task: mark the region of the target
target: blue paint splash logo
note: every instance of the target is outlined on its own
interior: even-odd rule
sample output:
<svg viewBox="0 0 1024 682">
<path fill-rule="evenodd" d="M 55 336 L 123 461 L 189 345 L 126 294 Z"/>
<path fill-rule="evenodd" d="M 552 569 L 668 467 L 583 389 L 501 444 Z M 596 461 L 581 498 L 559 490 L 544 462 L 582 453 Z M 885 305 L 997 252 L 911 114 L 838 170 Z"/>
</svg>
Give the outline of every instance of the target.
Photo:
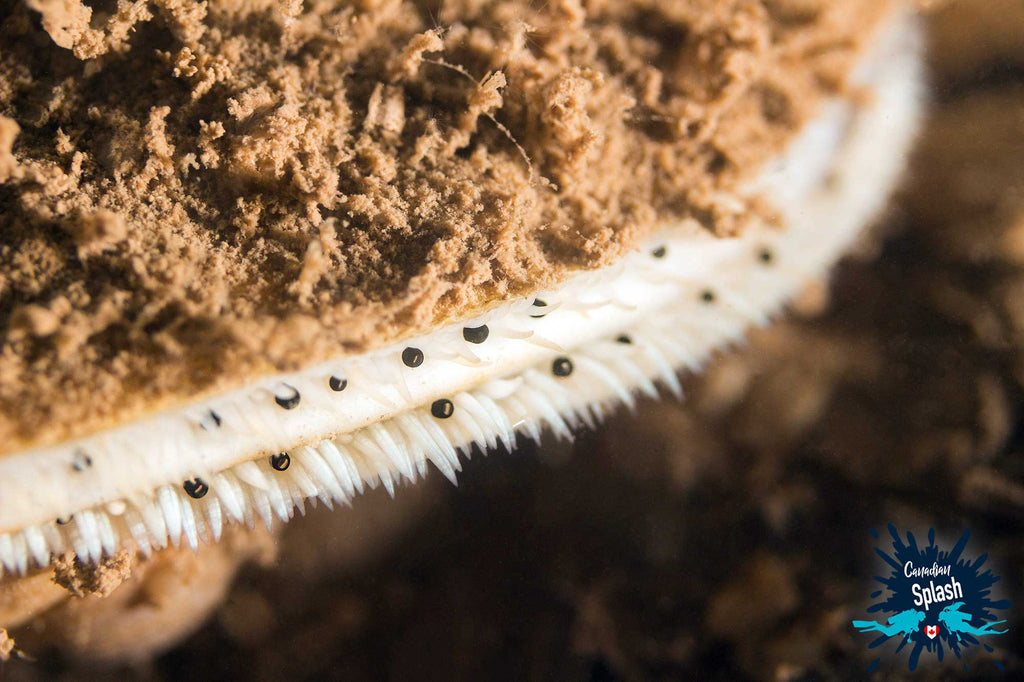
<svg viewBox="0 0 1024 682">
<path fill-rule="evenodd" d="M 915 536 L 907 531 L 905 543 L 894 525 L 888 524 L 888 530 L 892 540 L 892 552 L 876 547 L 875 552 L 891 570 L 888 576 L 874 576 L 885 588 L 872 593 L 871 598 L 877 600 L 866 610 L 870 614 L 881 614 L 885 620 L 852 620 L 853 628 L 862 633 L 879 633 L 868 646 L 873 649 L 895 638 L 896 642 L 895 655 L 909 648 L 908 666 L 911 671 L 917 668 L 922 652 L 928 652 L 942 662 L 948 650 L 962 661 L 974 646 L 982 646 L 991 654 L 995 650 L 987 641 L 989 637 L 1006 634 L 1005 619 L 999 619 L 993 612 L 1009 609 L 1011 604 L 1007 599 L 993 600 L 991 596 L 992 587 L 1001 577 L 983 567 L 989 556 L 984 554 L 972 560 L 963 557 L 970 534 L 969 528 L 949 551 L 944 551 L 936 544 L 934 529 L 928 531 L 928 546 L 919 547 Z M 869 672 L 878 668 L 880 658 L 869 664 Z M 871 535 L 878 541 L 878 533 L 872 529 Z M 999 661 L 995 661 L 996 667 L 1004 668 Z"/>
</svg>

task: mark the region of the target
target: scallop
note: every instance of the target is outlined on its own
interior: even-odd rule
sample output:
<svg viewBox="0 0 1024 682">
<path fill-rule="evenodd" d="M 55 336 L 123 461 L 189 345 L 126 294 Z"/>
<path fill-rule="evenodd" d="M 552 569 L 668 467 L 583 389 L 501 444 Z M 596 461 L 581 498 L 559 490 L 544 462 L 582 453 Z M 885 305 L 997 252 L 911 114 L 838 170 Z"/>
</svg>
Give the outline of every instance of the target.
<svg viewBox="0 0 1024 682">
<path fill-rule="evenodd" d="M 815 119 L 734 198 L 760 197 L 780 218 L 770 222 L 754 214 L 737 237 L 715 238 L 693 220 L 666 226 L 615 265 L 574 273 L 560 286 L 499 303 L 482 315 L 450 323 L 393 345 L 306 366 L 298 371 L 262 377 L 231 391 L 53 445 L 22 450 L 0 458 L 0 567 L 18 574 L 72 547 L 81 558 L 96 561 L 129 546 L 144 552 L 217 540 L 223 524 L 286 523 L 305 499 L 342 506 L 367 489 L 415 483 L 433 468 L 454 481 L 472 448 L 508 447 L 546 431 L 561 439 L 592 426 L 619 405 L 632 406 L 640 394 L 670 393 L 681 397 L 679 371 L 699 371 L 711 352 L 741 342 L 750 326 L 764 324 L 809 283 L 822 277 L 881 209 L 900 174 L 920 113 L 922 98 L 921 41 L 916 21 L 909 11 L 888 22 L 858 66 L 853 80 L 875 93 L 871 100 L 838 97 L 826 102 Z"/>
</svg>

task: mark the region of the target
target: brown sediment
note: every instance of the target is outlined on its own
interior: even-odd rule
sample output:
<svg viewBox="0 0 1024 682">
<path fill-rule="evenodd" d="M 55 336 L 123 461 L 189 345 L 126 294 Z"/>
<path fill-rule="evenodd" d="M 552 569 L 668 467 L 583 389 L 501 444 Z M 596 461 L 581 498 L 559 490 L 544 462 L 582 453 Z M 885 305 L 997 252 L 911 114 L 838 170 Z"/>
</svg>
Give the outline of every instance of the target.
<svg viewBox="0 0 1024 682">
<path fill-rule="evenodd" d="M 14 639 L 10 637 L 5 629 L 0 628 L 0 663 L 8 661 L 10 658 L 14 649 Z"/>
<path fill-rule="evenodd" d="M 104 597 L 110 594 L 130 577 L 137 560 L 133 551 L 121 550 L 114 555 L 96 563 L 81 560 L 72 551 L 52 561 L 54 583 L 62 587 L 75 596 L 80 598 L 90 595 Z"/>
<path fill-rule="evenodd" d="M 692 217 L 719 236 L 741 230 L 746 208 L 737 211 L 731 192 L 799 128 L 823 96 L 841 91 L 847 71 L 887 0 L 750 0 L 505 2 L 368 0 L 345 2 L 187 2 L 156 0 L 125 5 L 6 0 L 0 34 L 0 393 L 0 453 L 56 442 L 204 394 L 233 388 L 257 374 L 288 370 L 341 354 L 378 346 L 563 279 L 574 269 L 598 267 L 621 255 L 658 224 Z"/>
</svg>

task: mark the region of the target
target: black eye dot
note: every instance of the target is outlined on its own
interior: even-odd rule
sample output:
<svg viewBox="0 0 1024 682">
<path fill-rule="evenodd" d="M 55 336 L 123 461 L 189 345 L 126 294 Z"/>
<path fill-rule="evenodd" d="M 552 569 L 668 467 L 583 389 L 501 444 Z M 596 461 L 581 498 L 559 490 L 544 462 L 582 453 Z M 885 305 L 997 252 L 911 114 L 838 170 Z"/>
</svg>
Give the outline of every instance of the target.
<svg viewBox="0 0 1024 682">
<path fill-rule="evenodd" d="M 402 353 L 402 362 L 408 367 L 412 368 L 419 367 L 424 362 L 424 354 L 419 348 L 411 347 L 406 347 Z"/>
<path fill-rule="evenodd" d="M 665 257 L 667 253 L 667 247 L 663 245 L 656 248 L 651 252 L 653 257 L 660 259 Z"/>
<path fill-rule="evenodd" d="M 58 517 L 55 522 L 59 525 L 66 525 L 70 523 L 74 519 L 74 515 L 72 514 L 65 517 Z"/>
<path fill-rule="evenodd" d="M 535 299 L 532 304 L 534 307 L 541 308 L 545 308 L 548 304 L 543 300 L 539 299 Z M 546 313 L 542 313 L 538 314 L 532 314 L 531 317 L 535 319 L 544 317 Z"/>
<path fill-rule="evenodd" d="M 193 479 L 184 481 L 183 488 L 188 495 L 194 499 L 199 499 L 205 496 L 209 491 L 209 485 L 202 479 L 198 477 Z"/>
<path fill-rule="evenodd" d="M 281 407 L 287 410 L 293 409 L 299 405 L 301 398 L 299 391 L 293 387 L 285 384 L 286 388 L 290 389 L 292 395 L 283 396 L 275 395 L 275 402 Z"/>
<path fill-rule="evenodd" d="M 444 419 L 451 417 L 454 412 L 454 405 L 449 399 L 440 399 L 433 402 L 431 406 L 431 413 L 435 418 Z"/>
<path fill-rule="evenodd" d="M 704 290 L 700 296 L 702 301 L 709 304 L 715 301 L 716 297 L 713 291 L 709 290 Z"/>
<path fill-rule="evenodd" d="M 289 468 L 291 461 L 289 454 L 283 452 L 270 456 L 270 463 L 273 469 L 280 471 L 284 471 Z"/>
<path fill-rule="evenodd" d="M 632 340 L 630 336 L 624 334 L 617 337 L 616 341 L 621 344 L 632 344 Z"/>
<path fill-rule="evenodd" d="M 554 360 L 552 367 L 552 371 L 555 376 L 562 377 L 567 377 L 573 372 L 573 365 L 570 359 L 565 357 L 561 357 Z"/>
<path fill-rule="evenodd" d="M 347 386 L 347 379 L 335 376 L 331 376 L 328 383 L 330 387 L 333 391 L 338 392 L 345 390 Z"/>
<path fill-rule="evenodd" d="M 774 255 L 771 249 L 767 248 L 760 249 L 758 256 L 759 260 L 764 264 L 768 264 L 772 263 L 774 259 Z"/>
<path fill-rule="evenodd" d="M 212 424 L 215 428 L 219 428 L 222 423 L 222 419 L 215 411 L 211 410 L 208 413 L 208 419 L 204 419 L 200 425 L 204 430 L 208 430 L 208 424 Z"/>
<path fill-rule="evenodd" d="M 475 344 L 481 344 L 485 342 L 489 335 L 489 328 L 485 325 L 477 327 L 467 327 L 463 329 L 463 337 L 465 341 Z"/>
<path fill-rule="evenodd" d="M 82 472 L 91 467 L 93 463 L 91 458 L 87 453 L 82 450 L 77 450 L 73 455 L 71 465 L 74 471 L 78 472 Z"/>
</svg>

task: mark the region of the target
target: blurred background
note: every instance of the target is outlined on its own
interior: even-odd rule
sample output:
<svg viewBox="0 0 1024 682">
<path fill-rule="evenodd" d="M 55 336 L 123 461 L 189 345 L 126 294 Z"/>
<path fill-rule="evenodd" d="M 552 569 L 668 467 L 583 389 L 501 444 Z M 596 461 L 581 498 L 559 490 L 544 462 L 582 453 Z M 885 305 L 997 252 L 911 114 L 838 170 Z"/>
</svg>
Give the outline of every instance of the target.
<svg viewBox="0 0 1024 682">
<path fill-rule="evenodd" d="M 863 615 L 879 568 L 870 531 L 891 522 L 922 537 L 930 527 L 948 539 L 972 528 L 968 556 L 988 553 L 1003 595 L 1014 601 L 1007 635 L 989 640 L 998 648 L 968 661 L 974 678 L 1022 675 L 1024 661 L 1024 417 L 1024 0 L 961 0 L 945 3 L 930 19 L 933 102 L 904 186 L 874 233 L 835 272 L 832 282 L 810 289 L 781 321 L 752 335 L 748 346 L 715 358 L 704 375 L 687 379 L 687 401 L 645 402 L 570 445 L 549 442 L 510 453 L 475 454 L 455 490 L 438 475 L 390 500 L 379 490 L 339 514 L 315 510 L 263 549 L 263 561 L 243 569 L 227 600 L 196 634 L 155 660 L 123 670 L 75 667 L 59 653 L 5 668 L 11 680 L 127 676 L 140 679 L 679 679 L 851 679 L 866 676 L 869 637 L 852 632 L 849 622 Z M 879 670 L 886 679 L 954 679 L 966 674 L 956 662 L 907 672 L 906 658 L 889 656 Z"/>
</svg>

